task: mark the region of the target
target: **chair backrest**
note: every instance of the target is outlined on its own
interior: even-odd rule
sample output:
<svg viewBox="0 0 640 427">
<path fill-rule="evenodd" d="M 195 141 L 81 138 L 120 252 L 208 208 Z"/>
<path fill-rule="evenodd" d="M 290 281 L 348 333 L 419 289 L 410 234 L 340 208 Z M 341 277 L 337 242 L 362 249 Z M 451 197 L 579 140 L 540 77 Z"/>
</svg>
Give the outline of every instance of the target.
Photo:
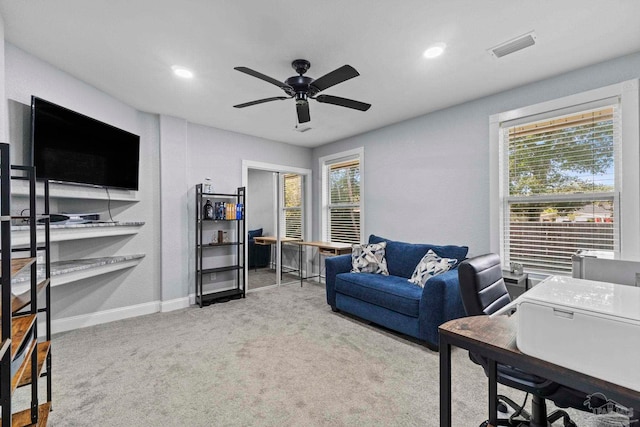
<svg viewBox="0 0 640 427">
<path fill-rule="evenodd" d="M 491 314 L 503 307 L 511 301 L 503 279 L 500 259 L 498 255 L 491 253 L 464 260 L 458 267 L 458 272 L 461 296 L 467 315 L 474 315 Z"/>
</svg>

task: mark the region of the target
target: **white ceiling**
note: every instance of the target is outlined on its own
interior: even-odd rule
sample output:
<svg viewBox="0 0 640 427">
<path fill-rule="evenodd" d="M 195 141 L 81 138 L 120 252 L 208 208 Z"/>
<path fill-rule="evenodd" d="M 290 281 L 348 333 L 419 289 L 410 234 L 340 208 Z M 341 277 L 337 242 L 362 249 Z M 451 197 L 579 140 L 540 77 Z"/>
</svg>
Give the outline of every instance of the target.
<svg viewBox="0 0 640 427">
<path fill-rule="evenodd" d="M 640 51 L 640 0 L 327 0 L 309 1 L 291 0 L 55 0 L 0 0 L 0 10 L 5 22 L 5 39 L 13 44 L 142 111 L 185 118 L 191 122 L 303 146 L 312 147 L 368 131 L 423 114 L 625 54 Z M 296 74 L 289 64 L 299 57 L 312 62 L 307 76 L 317 78 L 347 63 L 362 75 L 326 90 L 326 94 L 349 98 L 373 104 L 367 113 L 310 101 L 311 131 L 295 132 L 296 117 L 294 100 L 277 101 L 240 109 L 231 107 L 236 104 L 285 94 L 278 87 L 234 70 L 234 66 L 246 66 L 281 81 Z M 537 45 L 497 60 L 486 50 L 532 30 L 537 34 Z M 437 59 L 425 59 L 421 53 L 434 42 L 446 42 L 446 53 Z M 195 72 L 193 80 L 180 80 L 171 73 L 171 65 L 184 65 Z"/>
</svg>

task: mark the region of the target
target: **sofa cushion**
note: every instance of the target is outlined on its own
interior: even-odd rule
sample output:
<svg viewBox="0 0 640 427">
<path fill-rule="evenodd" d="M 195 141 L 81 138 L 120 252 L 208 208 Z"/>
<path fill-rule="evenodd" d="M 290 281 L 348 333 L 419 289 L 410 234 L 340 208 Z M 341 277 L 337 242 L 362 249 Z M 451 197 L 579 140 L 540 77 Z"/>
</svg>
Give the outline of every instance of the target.
<svg viewBox="0 0 640 427">
<path fill-rule="evenodd" d="M 442 246 L 429 244 L 416 244 L 394 241 L 380 237 L 372 234 L 369 239 L 369 243 L 374 243 L 387 242 L 385 255 L 389 272 L 390 275 L 402 277 L 409 279 L 420 261 L 430 248 L 439 256 L 445 258 L 454 258 L 460 262 L 465 259 L 469 248 L 465 246 L 446 245 Z"/>
<path fill-rule="evenodd" d="M 409 283 L 406 278 L 368 273 L 341 273 L 336 276 L 335 285 L 336 292 L 400 313 L 417 318 L 419 314 L 419 304 L 422 293 L 422 288 Z"/>
<path fill-rule="evenodd" d="M 351 272 L 356 273 L 372 273 L 385 275 L 389 274 L 385 257 L 385 252 L 386 242 L 380 242 L 380 243 L 364 245 L 354 244 L 352 248 L 352 268 Z"/>
<path fill-rule="evenodd" d="M 443 258 L 439 257 L 433 250 L 429 249 L 427 253 L 421 260 L 416 267 L 409 281 L 414 284 L 424 288 L 426 282 L 432 277 L 445 272 L 454 267 L 458 263 L 457 259 Z"/>
</svg>

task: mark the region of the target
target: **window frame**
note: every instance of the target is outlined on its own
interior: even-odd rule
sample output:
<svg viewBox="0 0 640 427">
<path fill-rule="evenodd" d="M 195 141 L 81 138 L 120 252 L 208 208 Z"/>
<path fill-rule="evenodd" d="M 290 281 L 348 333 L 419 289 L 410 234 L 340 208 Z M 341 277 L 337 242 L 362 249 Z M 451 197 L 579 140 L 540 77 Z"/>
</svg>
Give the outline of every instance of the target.
<svg viewBox="0 0 640 427">
<path fill-rule="evenodd" d="M 319 165 L 321 172 L 320 205 L 320 235 L 323 241 L 330 241 L 330 219 L 329 180 L 329 171 L 331 166 L 340 163 L 349 161 L 358 160 L 360 173 L 360 200 L 359 204 L 360 216 L 360 235 L 359 237 L 360 243 L 364 243 L 365 227 L 364 191 L 365 187 L 364 160 L 364 147 L 359 147 L 354 149 L 336 153 L 319 158 Z"/>
<path fill-rule="evenodd" d="M 501 168 L 502 130 L 505 123 L 511 126 L 519 123 L 561 115 L 563 110 L 576 110 L 585 109 L 592 105 L 597 105 L 613 98 L 619 98 L 620 130 L 620 162 L 616 167 L 617 180 L 619 179 L 619 192 L 616 197 L 619 232 L 619 241 L 620 253 L 615 255 L 621 259 L 638 257 L 640 253 L 640 172 L 638 166 L 640 159 L 640 132 L 639 79 L 635 79 L 549 101 L 504 112 L 490 116 L 489 124 L 490 138 L 490 250 L 501 255 L 504 270 L 508 268 L 504 262 L 503 231 L 501 225 L 508 205 L 502 198 L 503 177 Z M 533 276 L 546 277 L 548 273 L 530 271 Z"/>
</svg>

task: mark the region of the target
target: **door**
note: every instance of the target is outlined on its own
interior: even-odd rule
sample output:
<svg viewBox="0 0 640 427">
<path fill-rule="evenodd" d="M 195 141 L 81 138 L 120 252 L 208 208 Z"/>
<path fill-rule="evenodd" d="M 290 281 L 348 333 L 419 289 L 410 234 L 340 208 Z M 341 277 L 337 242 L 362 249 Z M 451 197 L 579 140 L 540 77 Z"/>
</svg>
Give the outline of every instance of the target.
<svg viewBox="0 0 640 427">
<path fill-rule="evenodd" d="M 288 239 L 306 240 L 310 234 L 308 223 L 311 224 L 310 199 L 311 170 L 285 166 L 243 161 L 243 183 L 247 189 L 246 217 L 247 228 L 250 232 L 247 241 L 247 258 L 248 262 L 247 275 L 248 290 L 254 290 L 269 286 L 292 283 L 299 283 L 300 271 L 299 246 L 287 242 Z M 264 239 L 274 243 L 267 245 L 257 245 L 251 242 L 252 236 L 261 232 Z M 256 263 L 257 258 L 262 261 Z M 306 274 L 303 267 L 302 274 Z"/>
</svg>

